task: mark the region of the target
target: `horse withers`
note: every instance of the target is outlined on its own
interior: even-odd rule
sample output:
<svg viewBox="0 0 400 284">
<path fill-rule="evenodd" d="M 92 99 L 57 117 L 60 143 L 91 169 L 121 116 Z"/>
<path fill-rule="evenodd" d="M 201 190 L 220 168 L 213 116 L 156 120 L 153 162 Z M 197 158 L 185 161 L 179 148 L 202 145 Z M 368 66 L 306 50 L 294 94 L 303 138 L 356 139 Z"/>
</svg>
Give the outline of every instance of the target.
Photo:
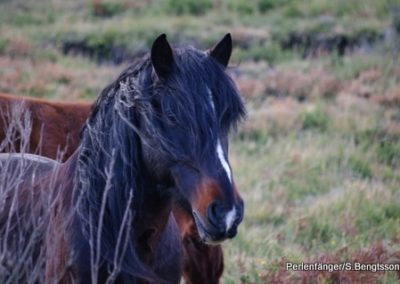
<svg viewBox="0 0 400 284">
<path fill-rule="evenodd" d="M 77 150 L 66 162 L 59 165 L 56 170 L 39 177 L 40 182 L 33 185 L 33 192 L 45 192 L 47 188 L 53 188 L 49 221 L 45 227 L 45 248 L 48 255 L 45 262 L 46 281 L 104 282 L 111 281 L 128 283 L 144 280 L 155 283 L 162 278 L 172 283 L 179 281 L 181 271 L 168 264 L 156 264 L 162 259 L 173 256 L 174 260 L 180 259 L 176 225 L 171 217 L 172 203 L 178 200 L 180 208 L 192 216 L 201 241 L 214 244 L 235 236 L 237 228 L 243 217 L 243 203 L 236 189 L 227 157 L 228 145 L 227 135 L 244 114 L 244 107 L 235 86 L 224 70 L 230 56 L 232 45 L 229 34 L 210 51 L 205 53 L 190 47 L 171 48 L 164 34 L 153 43 L 151 54 L 144 57 L 142 61 L 126 70 L 110 85 L 102 91 L 82 132 L 82 140 Z"/>
</svg>

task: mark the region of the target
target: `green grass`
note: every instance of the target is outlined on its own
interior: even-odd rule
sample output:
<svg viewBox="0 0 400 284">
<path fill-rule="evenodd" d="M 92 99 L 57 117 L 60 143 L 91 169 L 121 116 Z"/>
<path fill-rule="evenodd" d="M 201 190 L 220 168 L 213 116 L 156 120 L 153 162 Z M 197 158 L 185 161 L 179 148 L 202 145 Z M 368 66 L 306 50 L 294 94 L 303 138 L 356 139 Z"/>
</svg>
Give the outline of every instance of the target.
<svg viewBox="0 0 400 284">
<path fill-rule="evenodd" d="M 246 200 L 247 207 L 246 214 L 247 218 L 240 231 L 239 236 L 232 244 L 227 244 L 228 254 L 236 257 L 229 260 L 226 283 L 234 283 L 234 279 L 241 279 L 245 283 L 263 283 L 261 276 L 269 273 L 282 257 L 299 261 L 342 250 L 344 247 L 356 250 L 366 247 L 377 241 L 394 239 L 399 235 L 400 211 L 399 173 L 393 174 L 399 169 L 392 162 L 399 153 L 396 142 L 392 143 L 381 139 L 376 135 L 383 130 L 364 130 L 363 123 L 354 124 L 352 128 L 341 128 L 342 123 L 336 124 L 336 118 L 325 112 L 326 107 L 335 105 L 330 101 L 316 101 L 307 113 L 299 116 L 303 121 L 303 130 L 292 129 L 296 134 L 282 132 L 279 136 L 262 135 L 261 129 L 254 135 L 237 135 L 233 145 L 233 167 L 236 173 L 237 183 Z M 379 109 L 370 109 L 363 119 L 370 121 L 378 121 L 382 119 Z M 359 111 L 357 107 L 349 112 L 349 116 L 356 118 Z M 384 173 L 384 169 L 392 173 L 385 181 L 380 178 Z M 238 262 L 245 267 L 242 272 L 237 270 Z M 383 278 L 390 283 L 392 276 L 388 275 Z M 264 267 L 256 263 L 265 263 Z"/>
<path fill-rule="evenodd" d="M 316 129 L 320 131 L 324 131 L 328 128 L 329 119 L 324 111 L 321 107 L 322 106 L 317 106 L 315 109 L 308 111 L 303 114 L 303 129 Z"/>
</svg>

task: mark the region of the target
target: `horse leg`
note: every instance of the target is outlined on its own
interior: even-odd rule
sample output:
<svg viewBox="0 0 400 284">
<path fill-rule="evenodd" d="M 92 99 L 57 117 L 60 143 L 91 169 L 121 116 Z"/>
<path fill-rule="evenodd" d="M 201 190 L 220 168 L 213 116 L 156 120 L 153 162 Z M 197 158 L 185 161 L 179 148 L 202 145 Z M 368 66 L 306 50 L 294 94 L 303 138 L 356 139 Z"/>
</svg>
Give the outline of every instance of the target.
<svg viewBox="0 0 400 284">
<path fill-rule="evenodd" d="M 51 217 L 50 223 L 45 241 L 46 245 L 46 256 L 45 277 L 46 283 L 50 284 L 51 283 L 74 283 L 74 278 L 73 273 L 70 267 L 70 258 L 68 241 L 66 239 L 65 232 L 65 226 L 64 221 L 61 217 L 61 214 L 57 214 Z"/>
</svg>

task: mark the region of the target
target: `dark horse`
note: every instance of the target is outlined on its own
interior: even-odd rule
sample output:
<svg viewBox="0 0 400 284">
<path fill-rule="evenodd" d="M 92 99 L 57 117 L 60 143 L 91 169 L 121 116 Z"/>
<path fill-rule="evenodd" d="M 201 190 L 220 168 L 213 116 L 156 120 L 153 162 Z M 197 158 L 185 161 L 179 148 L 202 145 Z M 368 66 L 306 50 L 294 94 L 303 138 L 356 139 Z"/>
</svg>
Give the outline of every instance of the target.
<svg viewBox="0 0 400 284">
<path fill-rule="evenodd" d="M 51 101 L 28 97 L 24 97 L 0 93 L 0 152 L 14 152 L 37 153 L 43 156 L 61 161 L 65 161 L 73 154 L 80 144 L 79 134 L 90 112 L 92 103 L 88 102 L 73 102 Z M 183 275 L 186 283 L 218 283 L 223 271 L 223 253 L 220 245 L 208 245 L 198 241 L 198 234 L 192 216 L 177 206 L 173 206 L 173 212 L 175 219 L 177 219 L 182 241 L 183 257 Z"/>
<path fill-rule="evenodd" d="M 173 283 L 180 280 L 180 250 L 175 220 L 171 214 L 172 204 L 176 202 L 185 211 L 192 216 L 201 242 L 213 244 L 235 236 L 243 215 L 243 203 L 236 189 L 227 157 L 228 145 L 228 133 L 244 115 L 244 107 L 235 86 L 224 70 L 228 63 L 232 48 L 231 36 L 227 35 L 210 52 L 202 52 L 190 47 L 171 48 L 164 34 L 154 41 L 150 55 L 126 70 L 110 85 L 102 91 L 83 130 L 81 144 L 75 153 L 64 163 L 54 165 L 51 170 L 35 171 L 34 186 L 29 188 L 23 184 L 16 194 L 7 198 L 5 208 L 0 217 L 0 230 L 15 215 L 23 219 L 43 211 L 40 207 L 41 199 L 35 196 L 40 192 L 49 191 L 51 211 L 43 229 L 47 257 L 45 262 L 46 282 L 78 282 L 82 283 L 114 281 L 124 283 L 133 283 L 137 281 L 159 282 L 163 280 Z M 12 245 L 13 230 L 8 230 L 3 242 Z M 31 195 L 35 202 L 33 207 L 24 203 L 25 195 Z M 12 200 L 20 200 L 17 206 L 13 206 Z M 35 165 L 42 162 L 33 160 L 31 164 Z"/>
</svg>

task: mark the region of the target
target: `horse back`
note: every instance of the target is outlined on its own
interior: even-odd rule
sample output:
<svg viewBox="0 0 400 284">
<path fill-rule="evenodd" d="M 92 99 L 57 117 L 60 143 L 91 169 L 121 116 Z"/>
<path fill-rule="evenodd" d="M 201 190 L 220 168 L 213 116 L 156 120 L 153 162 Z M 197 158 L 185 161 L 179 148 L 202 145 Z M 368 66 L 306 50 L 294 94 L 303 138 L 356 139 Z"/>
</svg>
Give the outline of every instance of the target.
<svg viewBox="0 0 400 284">
<path fill-rule="evenodd" d="M 1 270 L 0 277 L 0 283 L 21 283 L 27 281 L 27 279 L 34 279 L 33 283 L 39 283 L 44 281 L 44 273 L 39 273 L 44 268 L 45 250 L 42 242 L 45 234 L 49 218 L 48 208 L 51 203 L 51 194 L 44 185 L 47 183 L 47 176 L 56 169 L 59 164 L 53 160 L 29 154 L 17 154 L 0 154 L 0 198 L 1 202 L 0 211 L 0 235 L 2 236 L 0 247 L 1 254 L 0 265 Z M 38 272 L 34 275 L 30 275 L 33 271 Z"/>
<path fill-rule="evenodd" d="M 14 96 L 0 93 L 0 140 L 4 146 L 0 148 L 0 152 L 20 152 L 23 150 L 32 153 L 36 153 L 54 159 L 58 158 L 59 153 L 62 153 L 61 160 L 65 160 L 74 153 L 80 142 L 80 131 L 90 112 L 91 108 L 91 104 L 87 102 L 60 102 L 24 97 Z M 25 138 L 26 147 L 21 147 L 22 143 Z M 10 141 L 4 141 L 6 137 Z"/>
</svg>

